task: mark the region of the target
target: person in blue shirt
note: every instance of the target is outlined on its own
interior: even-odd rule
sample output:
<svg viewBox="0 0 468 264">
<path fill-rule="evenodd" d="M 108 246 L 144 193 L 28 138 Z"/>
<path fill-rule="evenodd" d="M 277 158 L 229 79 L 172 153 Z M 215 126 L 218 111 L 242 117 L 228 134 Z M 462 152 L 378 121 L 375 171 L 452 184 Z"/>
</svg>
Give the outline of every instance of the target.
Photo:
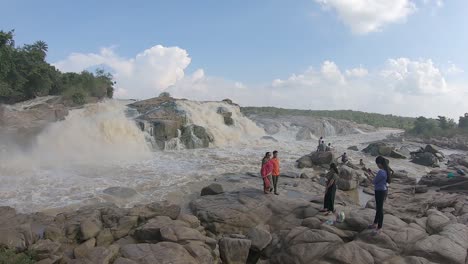
<svg viewBox="0 0 468 264">
<path fill-rule="evenodd" d="M 376 213 L 373 224 L 368 227 L 374 230 L 373 234 L 375 235 L 379 234 L 382 228 L 384 215 L 383 209 L 383 205 L 387 194 L 387 183 L 389 183 L 392 170 L 389 166 L 389 161 L 380 155 L 376 159 L 376 163 L 379 169 L 378 173 L 375 176 L 373 180 L 375 195 Z"/>
</svg>

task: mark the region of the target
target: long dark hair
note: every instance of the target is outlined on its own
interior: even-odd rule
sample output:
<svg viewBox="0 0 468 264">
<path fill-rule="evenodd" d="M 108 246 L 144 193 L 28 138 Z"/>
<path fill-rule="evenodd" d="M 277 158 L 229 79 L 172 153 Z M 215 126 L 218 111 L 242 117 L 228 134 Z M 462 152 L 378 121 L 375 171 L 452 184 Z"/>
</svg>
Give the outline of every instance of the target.
<svg viewBox="0 0 468 264">
<path fill-rule="evenodd" d="M 389 165 L 389 160 L 385 158 L 382 156 L 378 156 L 375 161 L 377 163 L 375 164 L 380 164 L 386 172 L 387 174 L 387 178 L 386 182 L 389 183 L 391 182 L 391 178 L 393 171 Z"/>
<path fill-rule="evenodd" d="M 340 174 L 339 173 L 338 169 L 335 163 L 331 163 L 330 166 L 330 170 L 333 170 L 336 174 Z"/>
<path fill-rule="evenodd" d="M 266 152 L 266 153 L 263 159 L 262 160 L 262 165 L 264 165 L 268 160 L 268 156 L 272 154 L 270 152 Z"/>
</svg>

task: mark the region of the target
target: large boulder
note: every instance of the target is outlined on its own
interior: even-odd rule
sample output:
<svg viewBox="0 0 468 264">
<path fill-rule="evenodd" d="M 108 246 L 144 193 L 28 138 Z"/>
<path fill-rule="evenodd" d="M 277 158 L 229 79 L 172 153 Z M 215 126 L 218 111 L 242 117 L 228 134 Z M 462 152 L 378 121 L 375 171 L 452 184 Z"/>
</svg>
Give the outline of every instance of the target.
<svg viewBox="0 0 468 264">
<path fill-rule="evenodd" d="M 220 107 L 217 109 L 217 113 L 221 115 L 223 118 L 226 125 L 230 126 L 234 125 L 234 121 L 232 117 L 232 112 L 228 109 L 224 107 Z"/>
<path fill-rule="evenodd" d="M 215 195 L 220 194 L 224 192 L 222 185 L 215 183 L 213 183 L 208 186 L 204 187 L 201 191 L 201 196 L 211 195 Z"/>
<path fill-rule="evenodd" d="M 434 209 L 430 209 L 432 210 L 429 210 L 427 214 L 428 214 L 427 225 L 426 229 L 429 234 L 436 234 L 440 232 L 446 225 L 450 224 L 451 221 L 446 215 L 439 211 Z"/>
<path fill-rule="evenodd" d="M 353 190 L 357 188 L 359 179 L 361 174 L 357 171 L 345 165 L 346 166 L 341 166 L 339 169 L 339 178 L 337 184 L 338 189 L 345 191 Z"/>
<path fill-rule="evenodd" d="M 406 159 L 407 157 L 403 154 L 395 150 L 392 150 L 390 154 L 390 157 L 397 159 Z"/>
<path fill-rule="evenodd" d="M 227 264 L 242 264 L 246 263 L 251 245 L 251 241 L 247 239 L 242 239 L 234 238 L 224 237 L 219 240 L 219 246 L 220 256 L 223 262 Z"/>
<path fill-rule="evenodd" d="M 251 240 L 252 248 L 253 249 L 257 251 L 261 251 L 268 246 L 269 243 L 271 242 L 272 238 L 271 234 L 266 229 L 259 226 L 260 227 L 255 227 L 250 229 L 247 233 L 247 238 Z"/>
<path fill-rule="evenodd" d="M 411 250 L 411 254 L 417 256 L 423 257 L 435 262 L 441 263 L 465 264 L 465 260 L 467 255 L 467 249 L 461 246 L 454 241 L 446 237 L 439 235 L 433 235 L 426 238 L 415 243 Z"/>
<path fill-rule="evenodd" d="M 370 144 L 364 149 L 362 151 L 369 154 L 373 156 L 380 156 L 378 155 L 386 156 L 390 156 L 391 153 L 394 149 L 395 148 L 383 142 L 375 142 Z"/>
<path fill-rule="evenodd" d="M 120 252 L 124 258 L 126 258 L 136 262 L 137 263 L 142 263 L 146 264 L 155 263 L 199 263 L 187 250 L 185 247 L 176 243 L 168 242 L 162 242 L 155 244 L 134 244 L 123 246 Z"/>
<path fill-rule="evenodd" d="M 310 154 L 302 157 L 298 160 L 297 161 L 297 166 L 300 168 L 310 168 L 314 166 L 322 165 L 326 165 L 331 163 L 334 161 L 334 157 L 333 152 L 313 152 Z"/>
<path fill-rule="evenodd" d="M 429 152 L 421 152 L 417 153 L 414 153 L 411 161 L 414 163 L 425 166 L 429 166 L 433 167 L 438 165 L 439 161 L 437 157 L 433 154 Z"/>
<path fill-rule="evenodd" d="M 163 240 L 161 232 L 162 228 L 171 226 L 174 227 L 176 226 L 189 227 L 188 223 L 178 220 L 174 221 L 170 218 L 166 216 L 157 216 L 135 230 L 133 235 L 138 241 L 148 243 L 154 243 Z"/>
<path fill-rule="evenodd" d="M 185 126 L 182 130 L 181 138 L 180 138 L 185 147 L 189 149 L 203 148 L 207 148 L 211 142 L 214 142 L 214 138 L 204 127 L 196 125 L 188 125 L 190 126 Z"/>
<path fill-rule="evenodd" d="M 281 239 L 280 248 L 274 252 L 272 257 L 269 263 L 318 263 L 318 260 L 324 256 L 328 256 L 330 252 L 343 244 L 342 239 L 337 235 L 321 230 L 313 230 L 306 227 L 297 227 L 287 232 L 286 231 Z"/>
<path fill-rule="evenodd" d="M 181 129 L 182 125 L 181 121 L 177 120 L 157 120 L 152 123 L 153 129 L 153 136 L 160 149 L 165 149 L 165 142 L 171 139 L 178 137 L 179 133 L 179 129 Z"/>
<path fill-rule="evenodd" d="M 354 151 L 359 151 L 359 148 L 356 146 L 351 146 L 346 149 Z"/>
</svg>

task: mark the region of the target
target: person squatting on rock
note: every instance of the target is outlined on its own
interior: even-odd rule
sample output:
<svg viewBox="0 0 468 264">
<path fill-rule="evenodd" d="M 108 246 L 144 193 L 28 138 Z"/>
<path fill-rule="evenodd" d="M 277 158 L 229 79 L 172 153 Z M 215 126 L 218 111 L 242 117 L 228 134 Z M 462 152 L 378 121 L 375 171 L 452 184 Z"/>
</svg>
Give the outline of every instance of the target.
<svg viewBox="0 0 468 264">
<path fill-rule="evenodd" d="M 263 179 L 264 188 L 264 192 L 265 194 L 269 194 L 273 189 L 271 187 L 271 176 L 273 172 L 273 163 L 271 159 L 271 153 L 267 151 L 262 161 L 261 171 L 261 175 Z"/>
<path fill-rule="evenodd" d="M 387 195 L 387 189 L 388 191 L 387 185 L 390 181 L 390 177 L 393 170 L 389 166 L 389 161 L 381 156 L 376 157 L 376 163 L 379 169 L 378 173 L 375 176 L 373 180 L 375 195 L 376 213 L 374 221 L 372 225 L 368 225 L 370 229 L 374 229 L 373 234 L 375 235 L 379 234 L 382 228 L 384 215 L 383 209 L 383 205 Z"/>
<path fill-rule="evenodd" d="M 272 176 L 274 192 L 275 195 L 279 195 L 277 191 L 277 187 L 278 181 L 280 174 L 280 165 L 278 157 L 278 151 L 274 150 L 276 151 L 273 151 L 273 158 L 271 159 L 272 165 L 273 163 Z"/>
<path fill-rule="evenodd" d="M 335 163 L 331 163 L 330 166 L 330 170 L 327 174 L 326 176 L 327 180 L 326 188 L 324 200 L 324 208 L 319 211 L 324 212 L 326 212 L 327 215 L 331 213 L 335 212 L 334 205 L 335 196 L 336 192 L 336 183 L 338 179 L 339 172 Z"/>
<path fill-rule="evenodd" d="M 349 161 L 349 159 L 346 152 L 344 154 L 340 156 L 336 159 L 338 161 L 341 157 L 341 161 L 344 165 L 345 164 Z"/>
</svg>

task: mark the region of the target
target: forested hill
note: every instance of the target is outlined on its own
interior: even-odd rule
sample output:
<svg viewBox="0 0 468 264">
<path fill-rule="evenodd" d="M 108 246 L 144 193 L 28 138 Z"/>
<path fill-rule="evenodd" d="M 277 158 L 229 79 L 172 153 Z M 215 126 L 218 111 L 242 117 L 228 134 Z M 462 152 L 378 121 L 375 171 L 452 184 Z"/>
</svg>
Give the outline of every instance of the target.
<svg viewBox="0 0 468 264">
<path fill-rule="evenodd" d="M 0 31 L 0 103 L 14 103 L 34 98 L 39 96 L 54 95 L 61 95 L 77 104 L 84 104 L 90 98 L 101 98 L 113 96 L 113 87 L 114 83 L 110 74 L 98 69 L 95 73 L 85 71 L 78 73 L 63 73 L 45 61 L 48 49 L 46 42 L 40 41 L 22 46 L 15 46 L 14 35 L 14 31 Z"/>
<path fill-rule="evenodd" d="M 407 130 L 413 128 L 415 118 L 397 116 L 393 115 L 386 115 L 374 113 L 368 113 L 359 111 L 345 110 L 308 110 L 286 109 L 271 107 L 242 107 L 242 112 L 247 115 L 256 114 L 256 115 L 277 116 L 285 115 L 298 116 L 303 116 L 326 117 L 345 120 L 353 121 L 360 124 L 366 124 L 378 127 L 387 127 L 403 129 Z"/>
</svg>

